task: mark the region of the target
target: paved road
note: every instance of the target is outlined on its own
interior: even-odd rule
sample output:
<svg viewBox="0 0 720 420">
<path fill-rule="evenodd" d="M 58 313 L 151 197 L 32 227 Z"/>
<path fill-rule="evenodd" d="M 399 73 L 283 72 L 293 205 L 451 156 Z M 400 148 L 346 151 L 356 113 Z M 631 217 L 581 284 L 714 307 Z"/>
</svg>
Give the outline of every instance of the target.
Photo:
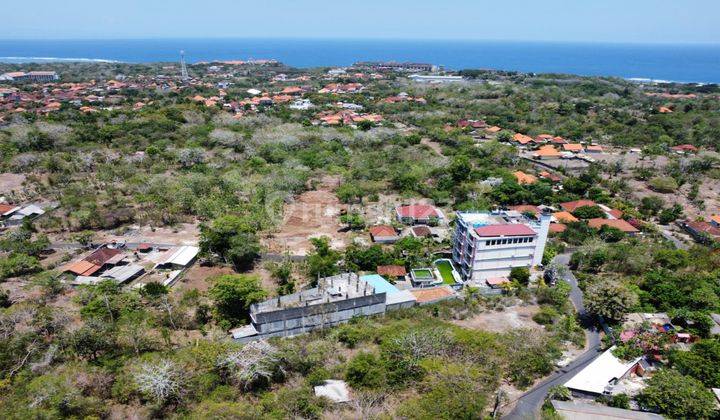
<svg viewBox="0 0 720 420">
<path fill-rule="evenodd" d="M 676 247 L 676 248 L 681 249 L 687 250 L 690 246 L 676 238 L 668 228 L 663 226 L 658 226 L 659 230 L 663 237 L 664 237 L 673 243 Z"/>
<path fill-rule="evenodd" d="M 562 385 L 601 354 L 599 351 L 601 342 L 599 332 L 594 322 L 587 314 L 584 305 L 582 291 L 578 288 L 577 280 L 570 270 L 566 268 L 562 274 L 563 280 L 570 284 L 571 288 L 570 299 L 580 316 L 581 321 L 586 330 L 586 338 L 588 345 L 588 349 L 571 363 L 554 374 L 543 382 L 524 394 L 517 402 L 516 407 L 503 419 L 516 420 L 535 419 L 540 417 L 539 413 L 542 405 L 550 388 L 556 385 Z M 572 254 L 567 253 L 556 256 L 555 262 L 566 267 Z"/>
</svg>

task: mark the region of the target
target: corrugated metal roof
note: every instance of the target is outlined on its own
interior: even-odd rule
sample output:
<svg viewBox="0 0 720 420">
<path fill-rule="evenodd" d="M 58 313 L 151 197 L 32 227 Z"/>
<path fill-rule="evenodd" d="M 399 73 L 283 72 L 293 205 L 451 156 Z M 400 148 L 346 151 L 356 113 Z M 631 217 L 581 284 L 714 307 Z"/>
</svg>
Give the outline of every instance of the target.
<svg viewBox="0 0 720 420">
<path fill-rule="evenodd" d="M 122 283 L 139 274 L 144 271 L 144 267 L 134 264 L 124 265 L 116 266 L 108 270 L 102 274 L 102 277 L 112 278 Z"/>
<path fill-rule="evenodd" d="M 172 248 L 165 252 L 156 266 L 170 264 L 184 266 L 188 265 L 197 255 L 199 252 L 199 248 L 192 246 L 181 246 L 176 248 Z"/>
<path fill-rule="evenodd" d="M 598 394 L 602 394 L 607 386 L 614 380 L 622 378 L 641 358 L 638 358 L 630 362 L 623 362 L 612 354 L 613 346 L 565 383 L 565 387 L 583 392 Z"/>
</svg>

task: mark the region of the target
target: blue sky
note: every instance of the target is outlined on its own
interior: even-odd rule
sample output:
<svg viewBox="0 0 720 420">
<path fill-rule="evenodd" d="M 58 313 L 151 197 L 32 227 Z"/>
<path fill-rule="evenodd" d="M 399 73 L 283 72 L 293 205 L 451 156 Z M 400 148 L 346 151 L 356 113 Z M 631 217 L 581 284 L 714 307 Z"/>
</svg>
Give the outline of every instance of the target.
<svg viewBox="0 0 720 420">
<path fill-rule="evenodd" d="M 658 43 L 720 43 L 720 0 L 712 0 L 388 0 L 252 0 L 129 0 L 117 1 L 95 0 L 34 0 L 30 2 L 9 1 L 1 6 L 0 39 L 30 38 L 34 39 L 177 38 L 235 37 L 356 38 L 464 39 Z"/>
</svg>

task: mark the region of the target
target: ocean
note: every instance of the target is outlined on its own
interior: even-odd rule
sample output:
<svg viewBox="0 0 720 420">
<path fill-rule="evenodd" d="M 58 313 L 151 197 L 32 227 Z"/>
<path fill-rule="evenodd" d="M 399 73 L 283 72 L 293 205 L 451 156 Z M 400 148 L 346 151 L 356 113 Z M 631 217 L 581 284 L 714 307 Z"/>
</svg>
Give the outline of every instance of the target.
<svg viewBox="0 0 720 420">
<path fill-rule="evenodd" d="M 275 59 L 294 67 L 346 66 L 358 61 L 407 61 L 433 63 L 454 70 L 477 68 L 543 73 L 561 73 L 594 76 L 608 76 L 681 82 L 720 83 L 720 45 L 656 45 L 484 41 L 364 40 L 277 39 L 137 39 L 133 40 L 0 40 L 0 62 L 21 62 L 66 59 L 87 61 L 104 60 L 136 63 L 179 61 L 179 50 L 185 50 L 187 62 L 239 59 Z"/>
</svg>

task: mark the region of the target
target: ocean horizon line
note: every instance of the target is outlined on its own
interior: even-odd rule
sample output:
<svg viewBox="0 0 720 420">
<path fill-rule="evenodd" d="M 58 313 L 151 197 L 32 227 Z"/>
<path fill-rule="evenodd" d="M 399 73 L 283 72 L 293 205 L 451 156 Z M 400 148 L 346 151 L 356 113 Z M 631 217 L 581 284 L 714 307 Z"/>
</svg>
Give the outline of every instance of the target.
<svg viewBox="0 0 720 420">
<path fill-rule="evenodd" d="M 183 49 L 188 63 L 235 60 L 274 59 L 294 68 L 345 67 L 361 61 L 423 62 L 441 66 L 449 70 L 480 69 L 546 74 L 551 73 L 585 76 L 672 81 L 676 83 L 720 83 L 720 45 L 695 45 L 631 44 L 493 40 L 426 40 L 277 38 L 197 38 L 139 39 L 114 40 L 0 40 L 0 61 L 13 63 L 32 62 L 58 62 L 163 63 L 178 62 Z"/>
<path fill-rule="evenodd" d="M 479 38 L 433 38 L 375 37 L 299 37 L 267 36 L 258 37 L 248 36 L 231 36 L 227 37 L 111 37 L 105 38 L 101 37 L 75 38 L 0 38 L 0 42 L 96 42 L 111 41 L 115 42 L 130 41 L 239 41 L 243 40 L 256 41 L 269 40 L 296 41 L 300 42 L 305 41 L 340 42 L 356 41 L 361 42 L 436 42 L 445 43 L 449 42 L 474 43 L 538 44 L 575 45 L 639 46 L 656 47 L 670 47 L 674 46 L 687 47 L 708 47 L 720 50 L 720 44 L 712 42 L 658 42 L 583 40 L 503 39 Z"/>
</svg>

